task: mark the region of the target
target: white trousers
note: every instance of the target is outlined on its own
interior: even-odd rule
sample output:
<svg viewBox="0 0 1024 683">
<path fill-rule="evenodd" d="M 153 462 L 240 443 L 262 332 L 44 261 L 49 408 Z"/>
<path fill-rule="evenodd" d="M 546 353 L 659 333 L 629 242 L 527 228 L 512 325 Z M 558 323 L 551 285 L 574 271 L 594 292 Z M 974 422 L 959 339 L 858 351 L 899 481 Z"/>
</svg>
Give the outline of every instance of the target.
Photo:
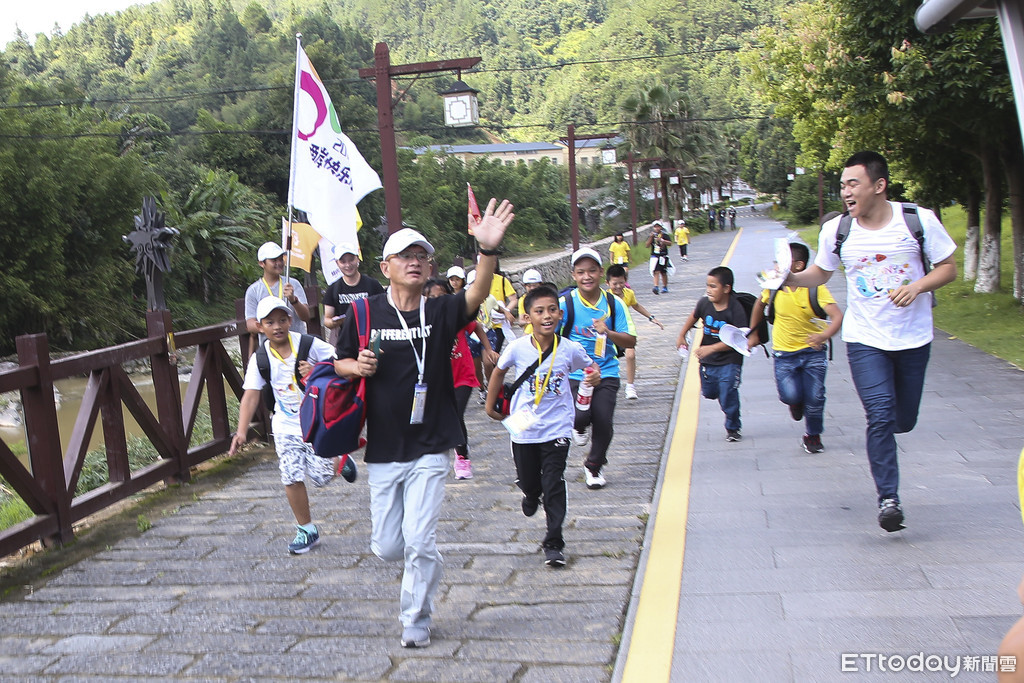
<svg viewBox="0 0 1024 683">
<path fill-rule="evenodd" d="M 430 627 L 434 596 L 440 583 L 443 562 L 436 545 L 436 532 L 448 469 L 448 453 L 424 454 L 412 462 L 366 463 L 370 495 L 372 529 L 371 534 L 371 550 L 384 561 L 395 561 L 405 558 L 400 603 L 400 621 L 404 627 Z"/>
</svg>

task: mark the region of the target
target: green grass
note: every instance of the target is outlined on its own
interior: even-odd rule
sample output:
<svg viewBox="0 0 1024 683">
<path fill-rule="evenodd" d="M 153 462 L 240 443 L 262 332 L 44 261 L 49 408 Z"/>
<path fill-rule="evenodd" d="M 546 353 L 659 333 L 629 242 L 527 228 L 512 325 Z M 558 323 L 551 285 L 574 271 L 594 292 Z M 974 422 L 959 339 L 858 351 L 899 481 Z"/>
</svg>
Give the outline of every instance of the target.
<svg viewBox="0 0 1024 683">
<path fill-rule="evenodd" d="M 951 336 L 1024 369 L 1024 307 L 1012 297 L 1013 265 L 1012 233 L 1008 214 L 1003 220 L 1001 247 L 1001 291 L 989 294 L 974 293 L 974 281 L 963 281 L 963 246 L 966 233 L 966 216 L 960 206 L 943 209 L 942 220 L 950 235 L 957 242 L 958 279 L 937 292 L 938 305 L 934 310 L 935 325 Z M 796 230 L 807 244 L 816 247 L 818 230 L 817 225 L 797 225 L 790 223 L 790 228 Z"/>
</svg>

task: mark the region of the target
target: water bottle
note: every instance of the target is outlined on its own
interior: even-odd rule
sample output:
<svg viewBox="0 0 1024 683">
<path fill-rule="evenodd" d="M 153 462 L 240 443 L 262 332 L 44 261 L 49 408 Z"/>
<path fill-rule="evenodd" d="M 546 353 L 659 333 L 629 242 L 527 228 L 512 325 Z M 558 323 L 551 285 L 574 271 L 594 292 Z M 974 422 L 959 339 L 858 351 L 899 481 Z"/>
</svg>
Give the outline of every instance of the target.
<svg viewBox="0 0 1024 683">
<path fill-rule="evenodd" d="M 590 409 L 591 399 L 594 389 L 591 385 L 581 382 L 578 389 L 575 405 L 577 410 L 585 411 Z M 593 372 L 592 368 L 584 368 L 584 375 L 586 379 Z"/>
</svg>

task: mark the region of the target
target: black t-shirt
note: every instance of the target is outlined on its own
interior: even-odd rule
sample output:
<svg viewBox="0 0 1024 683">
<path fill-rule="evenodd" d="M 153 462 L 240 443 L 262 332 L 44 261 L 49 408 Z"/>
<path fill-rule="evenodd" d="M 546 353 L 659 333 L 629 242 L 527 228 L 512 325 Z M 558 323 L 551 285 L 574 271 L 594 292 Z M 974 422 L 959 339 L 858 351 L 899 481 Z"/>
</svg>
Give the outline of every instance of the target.
<svg viewBox="0 0 1024 683">
<path fill-rule="evenodd" d="M 464 442 L 456 405 L 450 356 L 456 333 L 475 319 L 476 312 L 468 316 L 466 312 L 465 290 L 457 294 L 429 299 L 425 302 L 426 355 L 424 363 L 424 382 L 428 387 L 422 424 L 410 425 L 413 396 L 418 373 L 413 348 L 385 294 L 371 296 L 368 300 L 371 330 L 381 330 L 381 339 L 377 372 L 366 381 L 367 427 L 366 463 L 409 462 L 425 454 L 444 452 Z M 338 359 L 355 358 L 358 351 L 358 340 L 353 316 L 347 316 L 341 331 L 337 348 Z M 417 352 L 421 350 L 419 307 L 403 314 Z"/>
<path fill-rule="evenodd" d="M 704 331 L 701 346 L 707 346 L 720 341 L 718 332 L 724 324 L 730 324 L 736 327 L 746 327 L 750 323 L 745 310 L 742 305 L 735 296 L 730 295 L 728 305 L 723 311 L 718 311 L 705 295 L 697 302 L 694 312 L 696 318 L 703 323 Z M 743 364 L 743 355 L 731 348 L 727 350 L 715 352 L 701 360 L 701 364 L 716 366 L 731 364 Z"/>
<path fill-rule="evenodd" d="M 353 301 L 382 293 L 384 289 L 378 281 L 371 277 L 360 273 L 360 279 L 356 285 L 348 285 L 342 277 L 327 287 L 324 300 L 324 305 L 333 307 L 335 316 L 345 315 Z"/>
<path fill-rule="evenodd" d="M 651 242 L 651 256 L 655 257 L 667 255 L 668 251 L 668 244 L 663 244 L 661 241 L 667 237 L 664 232 L 658 232 L 653 238 Z"/>
</svg>

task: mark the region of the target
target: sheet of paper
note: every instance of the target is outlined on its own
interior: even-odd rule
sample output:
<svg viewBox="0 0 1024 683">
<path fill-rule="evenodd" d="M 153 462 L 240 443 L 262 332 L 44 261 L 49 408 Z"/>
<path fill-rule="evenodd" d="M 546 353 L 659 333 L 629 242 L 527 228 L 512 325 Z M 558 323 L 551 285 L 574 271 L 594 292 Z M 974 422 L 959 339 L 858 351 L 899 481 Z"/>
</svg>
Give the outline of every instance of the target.
<svg viewBox="0 0 1024 683">
<path fill-rule="evenodd" d="M 792 264 L 792 258 L 789 245 L 789 240 L 785 238 L 777 238 L 773 239 L 774 246 L 774 261 L 771 267 L 761 271 L 756 276 L 760 287 L 763 289 L 776 290 L 780 288 L 790 272 Z"/>
<path fill-rule="evenodd" d="M 719 339 L 738 352 L 745 356 L 749 357 L 751 353 L 747 346 L 747 333 L 749 333 L 749 328 L 738 328 L 729 324 L 724 324 L 719 331 Z"/>
</svg>

